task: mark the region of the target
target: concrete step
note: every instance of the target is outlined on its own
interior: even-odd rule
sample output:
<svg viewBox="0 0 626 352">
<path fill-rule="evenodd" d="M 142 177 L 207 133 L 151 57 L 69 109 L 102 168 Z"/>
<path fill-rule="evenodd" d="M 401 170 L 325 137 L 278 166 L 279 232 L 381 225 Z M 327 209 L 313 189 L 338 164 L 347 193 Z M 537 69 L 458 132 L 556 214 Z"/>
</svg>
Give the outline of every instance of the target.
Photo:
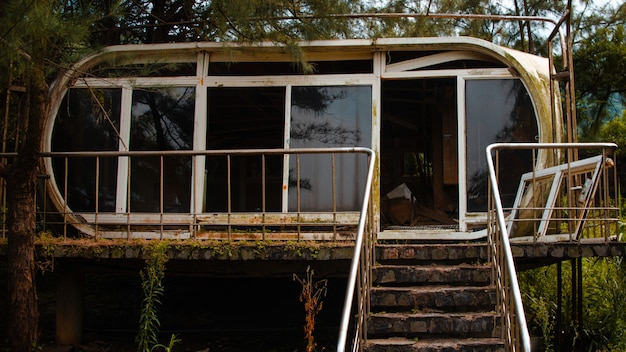
<svg viewBox="0 0 626 352">
<path fill-rule="evenodd" d="M 368 341 L 364 351 L 371 352 L 447 351 L 504 352 L 503 340 L 499 338 L 501 330 L 499 317 L 495 312 L 497 295 L 491 279 L 492 269 L 487 262 L 487 248 L 485 243 L 454 244 L 450 243 L 426 244 L 415 243 L 411 244 L 377 244 L 376 249 L 376 264 L 373 269 L 373 287 L 370 293 L 370 314 L 367 326 Z"/>
<path fill-rule="evenodd" d="M 476 338 L 481 337 L 492 337 L 497 327 L 497 317 L 495 313 L 489 312 L 482 312 L 470 313 L 467 312 L 463 313 L 372 313 L 369 318 L 368 325 L 368 337 L 374 338 L 381 337 L 390 337 L 397 336 L 422 339 L 425 338 L 432 338 L 436 336 L 445 337 L 454 337 L 465 338 L 472 337 Z"/>
<path fill-rule="evenodd" d="M 422 284 L 426 285 L 441 284 L 452 284 L 456 283 L 468 286 L 471 285 L 477 286 L 490 284 L 491 280 L 491 267 L 487 265 L 460 264 L 458 265 L 427 265 L 423 266 L 419 265 L 378 265 L 373 268 L 373 281 L 374 285 L 398 286 L 405 285 L 415 285 Z"/>
<path fill-rule="evenodd" d="M 496 297 L 495 286 L 468 287 L 444 286 L 391 287 L 375 287 L 371 289 L 370 305 L 373 311 L 393 311 L 434 312 L 489 311 L 493 311 L 496 304 Z"/>
<path fill-rule="evenodd" d="M 418 262 L 431 262 L 444 261 L 450 263 L 486 261 L 488 257 L 488 250 L 485 243 L 470 243 L 458 244 L 447 243 L 445 244 L 377 244 L 375 249 L 377 261 L 381 263 L 387 261 L 406 262 L 410 262 L 414 264 Z"/>
<path fill-rule="evenodd" d="M 467 339 L 460 340 L 458 339 L 444 339 L 420 340 L 401 338 L 391 338 L 389 339 L 376 339 L 368 340 L 364 347 L 364 352 L 505 352 L 505 347 L 501 339 L 491 338 Z"/>
</svg>

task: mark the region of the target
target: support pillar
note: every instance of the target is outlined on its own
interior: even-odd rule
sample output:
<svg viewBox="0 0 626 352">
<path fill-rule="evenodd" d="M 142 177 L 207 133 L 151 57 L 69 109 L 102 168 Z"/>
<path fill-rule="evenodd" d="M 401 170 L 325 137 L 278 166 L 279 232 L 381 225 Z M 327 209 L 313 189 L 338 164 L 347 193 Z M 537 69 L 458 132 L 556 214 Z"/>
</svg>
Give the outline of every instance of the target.
<svg viewBox="0 0 626 352">
<path fill-rule="evenodd" d="M 55 270 L 57 273 L 56 326 L 56 343 L 59 345 L 72 345 L 76 346 L 82 343 L 83 304 L 83 289 L 84 275 L 81 269 L 69 265 L 58 265 Z"/>
</svg>

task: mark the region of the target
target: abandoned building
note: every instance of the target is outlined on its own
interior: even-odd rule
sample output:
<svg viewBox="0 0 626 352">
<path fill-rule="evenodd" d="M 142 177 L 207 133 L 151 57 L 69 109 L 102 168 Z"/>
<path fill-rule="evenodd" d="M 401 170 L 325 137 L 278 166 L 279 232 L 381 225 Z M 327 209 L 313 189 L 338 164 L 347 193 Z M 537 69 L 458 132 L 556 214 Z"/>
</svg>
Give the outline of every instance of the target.
<svg viewBox="0 0 626 352">
<path fill-rule="evenodd" d="M 624 248 L 613 238 L 617 233 L 616 178 L 612 143 L 576 144 L 568 87 L 571 67 L 555 68 L 553 60 L 506 48 L 480 39 L 465 37 L 334 40 L 305 42 L 299 46 L 311 71 L 306 73 L 283 47 L 273 44 L 241 45 L 208 42 L 113 46 L 82 60 L 62 75 L 51 89 L 55 98 L 48 125 L 42 161 L 45 166 L 38 220 L 61 237 L 94 239 L 94 243 L 80 249 L 59 244 L 53 253 L 60 276 L 57 309 L 57 342 L 76 345 L 82 335 L 80 297 L 80 266 L 90 262 L 141 263 L 144 254 L 134 240 L 173 242 L 168 254 L 177 271 L 209 276 L 260 277 L 297 272 L 315 262 L 320 276 L 339 277 L 348 282 L 338 330 L 337 350 L 398 351 L 478 351 L 531 350 L 515 276 L 516 266 L 533 267 L 588 256 L 621 255 Z M 123 250 L 98 239 L 130 240 Z M 201 243 L 233 243 L 226 254 L 221 247 Z M 315 249 L 301 253 L 303 243 Z"/>
</svg>

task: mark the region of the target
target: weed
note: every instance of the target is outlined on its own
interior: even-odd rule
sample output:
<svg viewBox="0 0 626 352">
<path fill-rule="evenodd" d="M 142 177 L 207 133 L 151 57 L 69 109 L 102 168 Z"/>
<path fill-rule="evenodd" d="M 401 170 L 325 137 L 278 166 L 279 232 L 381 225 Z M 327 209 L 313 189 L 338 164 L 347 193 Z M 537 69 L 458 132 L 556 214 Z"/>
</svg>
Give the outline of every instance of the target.
<svg viewBox="0 0 626 352">
<path fill-rule="evenodd" d="M 56 239 L 51 232 L 47 231 L 42 231 L 37 234 L 37 242 L 41 249 L 41 254 L 36 263 L 37 268 L 41 273 L 52 272 L 54 271 L 54 265 L 55 241 Z"/>
<path fill-rule="evenodd" d="M 309 247 L 309 251 L 311 254 L 311 258 L 316 259 L 318 258 L 319 252 L 319 248 L 317 248 Z"/>
<path fill-rule="evenodd" d="M 304 329 L 306 341 L 307 341 L 306 352 L 314 352 L 316 344 L 313 335 L 315 324 L 315 316 L 321 311 L 323 303 L 322 298 L 326 296 L 327 290 L 327 281 L 326 279 L 315 282 L 313 282 L 314 271 L 307 267 L 306 275 L 303 279 L 294 274 L 293 277 L 294 281 L 298 282 L 303 287 L 299 297 L 300 302 L 304 303 L 305 313 L 305 324 Z"/>
<path fill-rule="evenodd" d="M 165 273 L 165 265 L 168 260 L 167 253 L 167 243 L 160 241 L 150 247 L 150 255 L 146 262 L 146 266 L 140 273 L 142 284 L 143 297 L 139 325 L 139 331 L 135 341 L 138 343 L 138 352 L 151 352 L 154 348 L 158 346 L 158 334 L 160 323 L 157 313 L 158 307 L 161 303 L 160 300 L 164 293 L 164 288 L 162 283 Z M 175 343 L 176 338 L 173 336 L 171 342 Z"/>
<path fill-rule="evenodd" d="M 228 257 L 232 257 L 233 255 L 233 250 L 234 250 L 233 246 L 230 242 L 226 241 L 222 241 L 224 242 L 219 242 L 214 246 L 211 248 L 214 250 L 216 254 L 220 256 L 225 255 Z"/>
<path fill-rule="evenodd" d="M 171 334 L 170 340 L 167 346 L 162 344 L 156 344 L 149 350 L 152 351 L 156 349 L 163 349 L 163 351 L 168 352 L 172 352 L 174 347 L 177 343 L 181 342 L 181 340 L 177 338 L 175 334 Z"/>
<path fill-rule="evenodd" d="M 554 351 L 560 346 L 584 346 L 585 350 L 598 351 L 626 350 L 626 264 L 620 256 L 612 258 L 586 258 L 582 260 L 583 280 L 583 308 L 584 314 L 582 324 L 584 328 L 580 333 L 574 314 L 571 310 L 572 304 L 572 293 L 571 262 L 562 262 L 562 312 L 558 308 L 558 293 L 556 287 L 558 275 L 556 264 L 522 272 L 519 277 L 521 291 L 524 293 L 524 302 L 528 310 L 529 326 L 534 333 L 543 338 L 544 351 Z M 561 331 L 556 331 L 555 322 L 561 316 Z"/>
<path fill-rule="evenodd" d="M 265 251 L 266 248 L 264 243 L 260 241 L 258 241 L 256 242 L 256 246 L 254 249 L 254 253 L 257 257 L 261 257 Z"/>
</svg>

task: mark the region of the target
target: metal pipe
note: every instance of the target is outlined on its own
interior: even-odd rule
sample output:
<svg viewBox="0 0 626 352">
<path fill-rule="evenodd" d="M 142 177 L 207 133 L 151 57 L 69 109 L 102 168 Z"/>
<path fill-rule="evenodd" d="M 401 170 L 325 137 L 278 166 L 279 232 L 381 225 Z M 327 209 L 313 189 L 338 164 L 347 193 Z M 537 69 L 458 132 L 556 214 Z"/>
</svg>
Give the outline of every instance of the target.
<svg viewBox="0 0 626 352">
<path fill-rule="evenodd" d="M 297 240 L 299 241 L 301 238 L 301 185 L 300 162 L 300 156 L 298 153 L 296 156 L 296 197 L 297 211 L 298 217 L 297 219 L 298 223 Z"/>
<path fill-rule="evenodd" d="M 511 298 L 515 303 L 515 311 L 519 326 L 521 338 L 521 343 L 522 347 L 525 352 L 530 352 L 530 337 L 526 321 L 521 294 L 515 269 L 515 265 L 509 241 L 508 235 L 506 232 L 506 226 L 501 199 L 492 157 L 492 151 L 499 145 L 503 147 L 508 144 L 492 144 L 486 148 L 487 163 L 489 168 L 489 177 L 491 182 L 496 212 L 496 218 L 500 232 L 502 244 L 502 254 L 506 262 L 510 281 Z"/>
<path fill-rule="evenodd" d="M 344 303 L 343 311 L 341 319 L 340 329 L 337 347 L 337 352 L 343 352 L 345 348 L 352 304 L 360 260 L 361 253 L 363 245 L 366 219 L 369 207 L 369 203 L 375 163 L 375 154 L 371 149 L 361 148 L 367 152 L 370 158 L 366 184 L 365 189 L 356 238 L 355 242 L 354 253 L 351 264 Z"/>
<path fill-rule="evenodd" d="M 232 204 L 232 196 L 231 173 L 231 154 L 227 154 L 227 202 L 228 224 L 228 240 L 230 241 L 231 240 L 232 228 L 231 224 Z"/>
<path fill-rule="evenodd" d="M 100 166 L 100 157 L 96 157 L 96 165 L 95 186 L 95 231 L 96 235 L 98 233 L 99 221 L 98 217 L 99 213 L 99 186 L 100 176 L 99 178 L 100 170 L 99 172 Z"/>
<path fill-rule="evenodd" d="M 265 154 L 261 154 L 261 193 L 262 225 L 262 240 L 265 240 L 266 232 L 266 188 L 266 161 Z"/>
<path fill-rule="evenodd" d="M 160 239 L 163 239 L 164 225 L 163 226 L 164 208 L 164 160 L 163 156 L 160 156 L 159 161 L 160 161 L 159 182 L 159 203 L 160 231 L 159 233 Z"/>
<path fill-rule="evenodd" d="M 336 164 L 335 155 L 333 152 L 331 155 L 331 177 L 332 191 L 331 189 L 332 197 L 331 195 L 332 201 L 333 223 L 333 239 L 336 240 L 337 238 L 337 228 L 336 224 L 337 210 L 337 200 L 336 177 Z"/>
</svg>

